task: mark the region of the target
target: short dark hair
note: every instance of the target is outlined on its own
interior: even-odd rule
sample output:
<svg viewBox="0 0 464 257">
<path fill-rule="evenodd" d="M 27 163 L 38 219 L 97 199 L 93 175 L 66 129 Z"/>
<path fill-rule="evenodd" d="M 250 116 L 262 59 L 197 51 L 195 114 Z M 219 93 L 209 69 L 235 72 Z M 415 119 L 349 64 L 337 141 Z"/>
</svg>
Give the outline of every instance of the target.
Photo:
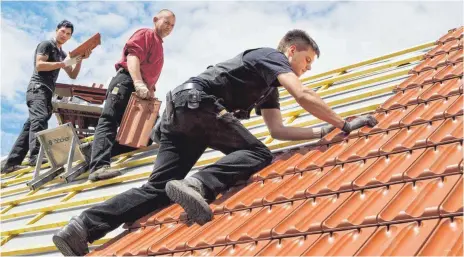
<svg viewBox="0 0 464 257">
<path fill-rule="evenodd" d="M 59 23 L 58 24 L 56 29 L 58 30 L 59 29 L 63 27 L 68 28 L 72 29 L 71 30 L 71 34 L 73 34 L 74 29 L 74 26 L 70 21 L 66 20 L 64 20 Z"/>
<path fill-rule="evenodd" d="M 297 29 L 295 29 L 287 32 L 284 37 L 283 37 L 279 43 L 277 50 L 283 52 L 285 52 L 289 46 L 294 45 L 296 45 L 298 51 L 305 50 L 306 50 L 309 45 L 315 52 L 318 57 L 320 57 L 320 50 L 317 44 L 305 31 Z"/>
</svg>

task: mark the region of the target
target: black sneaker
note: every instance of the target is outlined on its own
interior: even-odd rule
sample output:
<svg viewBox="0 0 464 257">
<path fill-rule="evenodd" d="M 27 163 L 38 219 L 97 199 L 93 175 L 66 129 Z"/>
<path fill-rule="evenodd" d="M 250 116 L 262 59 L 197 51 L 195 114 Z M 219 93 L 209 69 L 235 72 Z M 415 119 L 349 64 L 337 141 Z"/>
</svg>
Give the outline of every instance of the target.
<svg viewBox="0 0 464 257">
<path fill-rule="evenodd" d="M 1 169 L 1 174 L 7 174 L 15 171 L 18 170 L 22 169 L 27 168 L 27 166 L 19 165 L 8 165 L 5 163 L 3 163 Z"/>
<path fill-rule="evenodd" d="M 206 189 L 203 185 L 202 182 L 195 178 L 190 177 L 183 180 L 175 180 L 171 181 L 166 184 L 166 194 L 172 201 L 181 205 L 187 214 L 188 218 L 193 221 L 201 225 L 203 225 L 212 220 L 214 214 L 208 204 L 206 195 L 207 195 Z"/>
<path fill-rule="evenodd" d="M 88 178 L 89 180 L 94 182 L 100 180 L 104 180 L 116 177 L 121 175 L 122 173 L 120 168 L 112 168 L 108 165 L 105 165 L 91 173 Z"/>
<path fill-rule="evenodd" d="M 89 251 L 87 243 L 87 229 L 84 224 L 82 220 L 78 217 L 73 217 L 70 222 L 57 232 L 52 238 L 53 242 L 60 252 L 65 256 L 83 256 L 90 252 Z"/>
</svg>

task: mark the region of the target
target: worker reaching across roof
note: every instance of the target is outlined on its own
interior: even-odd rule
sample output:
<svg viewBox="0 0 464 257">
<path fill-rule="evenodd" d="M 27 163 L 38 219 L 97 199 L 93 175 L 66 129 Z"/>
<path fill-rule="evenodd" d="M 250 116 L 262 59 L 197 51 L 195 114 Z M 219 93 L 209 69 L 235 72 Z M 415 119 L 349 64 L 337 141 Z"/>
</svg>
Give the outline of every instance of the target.
<svg viewBox="0 0 464 257">
<path fill-rule="evenodd" d="M 248 118 L 251 110 L 255 107 L 257 115 L 262 115 L 272 137 L 281 140 L 305 140 L 321 138 L 337 127 L 346 132 L 350 132 L 366 125 L 373 127 L 378 123 L 372 115 L 362 116 L 348 122 L 340 117 L 310 89 L 304 88 L 299 78 L 302 74 L 311 69 L 311 65 L 320 52 L 319 48 L 313 39 L 303 30 L 291 30 L 282 39 L 277 49 L 261 48 L 248 50 L 231 59 L 208 68 L 206 71 L 168 92 L 166 101 L 167 106 L 161 121 L 155 130 L 156 140 L 160 145 L 153 172 L 146 183 L 139 188 L 133 188 L 85 211 L 54 235 L 53 241 L 64 255 L 82 255 L 88 252 L 87 242 L 93 242 L 126 222 L 132 222 L 159 208 L 169 205 L 172 201 L 181 205 L 187 213 L 189 219 L 201 225 L 211 220 L 213 215 L 208 203 L 214 200 L 218 194 L 226 190 L 240 180 L 246 180 L 249 176 L 270 164 L 273 156 L 268 148 L 242 125 L 239 120 Z M 284 126 L 280 110 L 278 87 L 284 87 L 303 108 L 318 118 L 331 124 L 321 128 L 296 128 Z M 185 178 L 207 147 L 222 151 L 226 156 L 214 163 Z"/>
<path fill-rule="evenodd" d="M 111 157 L 117 155 L 135 150 L 135 148 L 119 144 L 116 140 L 117 129 L 120 124 L 132 93 L 135 92 L 138 97 L 145 99 L 154 97 L 155 85 L 160 75 L 164 63 L 163 42 L 163 38 L 167 37 L 173 30 L 175 23 L 175 16 L 173 12 L 163 8 L 153 19 L 154 25 L 154 29 L 146 28 L 140 29 L 135 32 L 125 44 L 121 60 L 115 66 L 117 73 L 108 86 L 106 101 L 104 106 L 95 131 L 94 140 L 91 147 L 91 160 L 89 165 L 90 171 L 89 180 L 94 181 L 112 178 L 121 175 L 120 170 L 111 168 L 110 163 Z"/>
<path fill-rule="evenodd" d="M 54 38 L 43 41 L 37 45 L 34 55 L 34 69 L 26 93 L 26 103 L 28 107 L 29 115 L 5 162 L 2 164 L 1 173 L 9 173 L 21 168 L 21 164 L 25 157 L 28 151 L 30 151 L 28 166 L 35 166 L 37 161 L 37 157 L 40 148 L 40 144 L 36 137 L 36 133 L 48 128 L 48 121 L 51 117 L 52 113 L 52 105 L 51 101 L 54 93 L 58 76 L 61 69 L 64 69 L 70 78 L 75 79 L 80 72 L 82 60 L 87 58 L 91 55 L 91 50 L 86 51 L 83 56 L 70 57 L 62 50 L 62 46 L 72 37 L 74 30 L 74 25 L 66 20 L 62 20 L 57 26 Z"/>
</svg>

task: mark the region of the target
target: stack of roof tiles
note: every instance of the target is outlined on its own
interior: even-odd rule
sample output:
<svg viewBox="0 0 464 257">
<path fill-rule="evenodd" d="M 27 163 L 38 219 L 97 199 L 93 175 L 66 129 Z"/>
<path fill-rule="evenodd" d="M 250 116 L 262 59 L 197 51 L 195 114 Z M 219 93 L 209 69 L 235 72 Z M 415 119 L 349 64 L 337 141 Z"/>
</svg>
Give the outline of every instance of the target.
<svg viewBox="0 0 464 257">
<path fill-rule="evenodd" d="M 426 58 L 410 72 L 410 77 L 395 88 L 396 94 L 379 107 L 374 114 L 380 123 L 373 128 L 364 128 L 346 135 L 337 129 L 328 135 L 315 146 L 294 149 L 278 155 L 271 165 L 257 173 L 245 184 L 234 187 L 210 205 L 215 214 L 212 221 L 202 226 L 190 223 L 180 206 L 172 205 L 162 210 L 158 210 L 130 225 L 128 230 L 98 248 L 88 255 L 211 255 L 220 256 L 247 255 L 297 256 L 304 255 L 420 255 L 463 255 L 463 147 L 463 46 L 463 27 L 451 31 L 436 42 L 436 47 L 427 53 Z"/>
</svg>

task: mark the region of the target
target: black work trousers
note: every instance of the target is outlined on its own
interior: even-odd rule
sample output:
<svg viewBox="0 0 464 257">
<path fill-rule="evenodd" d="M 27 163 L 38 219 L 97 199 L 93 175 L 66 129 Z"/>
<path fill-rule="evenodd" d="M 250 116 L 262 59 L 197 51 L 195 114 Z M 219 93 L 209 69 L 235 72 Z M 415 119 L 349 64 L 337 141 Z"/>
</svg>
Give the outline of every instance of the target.
<svg viewBox="0 0 464 257">
<path fill-rule="evenodd" d="M 96 128 L 92 145 L 91 161 L 89 167 L 91 172 L 93 172 L 101 167 L 105 165 L 110 165 L 111 157 L 117 155 L 135 150 L 136 148 L 119 144 L 116 140 L 117 130 L 120 124 L 131 95 L 131 93 L 135 91 L 131 76 L 126 72 L 118 72 L 115 77 L 111 81 L 107 89 L 106 100 Z"/>
<path fill-rule="evenodd" d="M 176 102 L 183 97 L 176 97 L 175 117 L 169 121 L 166 118 L 166 112 L 162 115 L 160 147 L 153 170 L 147 182 L 139 188 L 133 188 L 83 212 L 80 216 L 83 220 L 88 230 L 88 241 L 92 242 L 102 237 L 125 222 L 132 222 L 159 208 L 163 208 L 171 203 L 165 192 L 165 184 L 171 180 L 179 180 L 184 178 L 203 153 L 208 146 L 222 152 L 227 155 L 215 163 L 203 168 L 192 176 L 202 181 L 205 186 L 209 189 L 209 193 L 215 196 L 240 180 L 244 180 L 254 173 L 271 163 L 273 157 L 269 149 L 255 137 L 231 114 L 218 115 L 220 108 L 212 98 L 203 100 L 197 109 L 189 109 L 185 104 Z M 177 94 L 185 94 L 186 90 Z"/>
<path fill-rule="evenodd" d="M 43 85 L 41 87 L 28 90 L 26 94 L 26 101 L 28 108 L 29 116 L 25 123 L 6 160 L 6 165 L 9 166 L 17 165 L 21 164 L 30 149 L 30 160 L 35 161 L 40 149 L 40 142 L 36 137 L 35 133 L 48 129 L 48 121 L 51 117 L 52 113 L 52 106 L 51 101 L 53 93 Z"/>
</svg>

